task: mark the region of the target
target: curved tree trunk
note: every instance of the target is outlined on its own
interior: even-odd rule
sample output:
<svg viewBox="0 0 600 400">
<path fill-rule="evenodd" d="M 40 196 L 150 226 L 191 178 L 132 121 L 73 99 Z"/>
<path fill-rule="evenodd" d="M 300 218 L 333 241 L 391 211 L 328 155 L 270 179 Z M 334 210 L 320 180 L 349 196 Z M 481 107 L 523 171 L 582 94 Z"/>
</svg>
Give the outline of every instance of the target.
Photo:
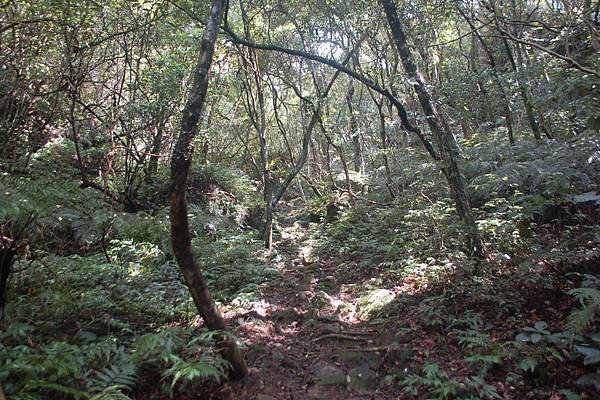
<svg viewBox="0 0 600 400">
<path fill-rule="evenodd" d="M 285 193 L 288 187 L 293 180 L 300 172 L 306 163 L 315 126 L 320 119 L 323 106 L 323 102 L 328 95 L 340 72 L 336 71 L 323 92 L 319 94 L 317 104 L 313 111 L 311 118 L 308 125 L 305 129 L 303 137 L 302 149 L 299 157 L 294 166 L 273 198 L 271 203 L 274 210 Z M 311 185 L 314 191 L 320 196 L 320 194 L 314 185 Z M 315 86 L 319 87 L 315 79 Z"/>
<path fill-rule="evenodd" d="M 455 202 L 459 215 L 465 224 L 468 231 L 468 247 L 473 254 L 479 257 L 483 257 L 483 248 L 479 232 L 471 211 L 467 189 L 458 164 L 459 156 L 458 147 L 453 135 L 443 120 L 427 88 L 426 82 L 418 69 L 407 42 L 406 37 L 399 18 L 394 0 L 379 0 L 384 10 L 392 35 L 393 40 L 401 59 L 404 69 L 413 82 L 413 86 L 425 115 L 428 124 L 438 145 L 441 162 L 442 170 L 448 182 L 451 194 Z"/>
<path fill-rule="evenodd" d="M 215 331 L 221 331 L 225 330 L 225 322 L 213 299 L 192 248 L 186 197 L 187 180 L 192 159 L 194 139 L 197 133 L 197 127 L 206 97 L 208 85 L 209 72 L 213 57 L 218 30 L 223 16 L 226 0 L 214 0 L 202 39 L 197 64 L 193 73 L 193 84 L 183 113 L 181 131 L 173 151 L 171 163 L 170 202 L 171 236 L 174 253 L 194 302 L 208 329 Z M 230 375 L 232 379 L 241 379 L 247 375 L 248 370 L 236 340 L 222 331 L 216 337 L 223 358 L 231 364 Z"/>
<path fill-rule="evenodd" d="M 498 71 L 498 66 L 495 57 L 487 44 L 483 39 L 479 31 L 464 11 L 459 6 L 457 9 L 460 14 L 465 20 L 473 32 L 485 52 L 491 67 L 492 79 L 496 85 L 500 95 L 502 102 L 504 115 L 506 119 L 506 125 L 509 143 L 513 146 L 515 143 L 513 125 L 514 125 L 513 121 L 512 110 L 511 110 L 509 97 L 504 86 L 501 81 Z"/>
</svg>

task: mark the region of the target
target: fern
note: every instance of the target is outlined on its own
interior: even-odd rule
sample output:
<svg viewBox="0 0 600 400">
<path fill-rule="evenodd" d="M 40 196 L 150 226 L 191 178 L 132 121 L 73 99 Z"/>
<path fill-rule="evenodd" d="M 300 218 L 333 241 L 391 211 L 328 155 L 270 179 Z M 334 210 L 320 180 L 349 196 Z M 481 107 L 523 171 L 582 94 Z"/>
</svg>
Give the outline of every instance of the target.
<svg viewBox="0 0 600 400">
<path fill-rule="evenodd" d="M 24 386 L 22 395 L 32 396 L 34 398 L 38 397 L 31 391 L 44 390 L 48 390 L 68 396 L 69 398 L 80 399 L 89 399 L 88 394 L 78 389 L 64 385 L 52 382 L 41 380 L 31 380 Z"/>
<path fill-rule="evenodd" d="M 452 398 L 464 385 L 452 379 L 448 376 L 447 372 L 440 368 L 438 364 L 434 363 L 426 363 L 422 368 L 423 376 L 417 375 L 410 375 L 402 380 L 401 383 L 404 387 L 404 392 L 409 395 L 414 396 L 418 395 L 421 389 L 425 389 L 428 399 L 437 399 L 442 400 Z"/>
<path fill-rule="evenodd" d="M 571 290 L 568 293 L 576 297 L 583 308 L 573 311 L 569 316 L 566 325 L 567 330 L 576 334 L 580 333 L 593 324 L 600 309 L 600 290 L 589 287 L 584 287 Z"/>
<path fill-rule="evenodd" d="M 114 385 L 106 388 L 91 397 L 90 400 L 131 400 L 131 398 L 122 392 L 127 390 L 127 388 L 121 385 Z"/>
<path fill-rule="evenodd" d="M 181 334 L 180 330 L 171 329 L 162 331 L 156 334 L 149 334 L 141 336 L 136 342 L 136 350 L 133 356 L 136 360 L 147 362 L 153 362 L 160 361 L 165 362 L 169 360 L 171 356 L 183 346 L 183 339 L 177 334 Z"/>
<path fill-rule="evenodd" d="M 125 361 L 95 372 L 94 373 L 96 377 L 90 380 L 91 389 L 95 391 L 104 390 L 112 386 L 118 386 L 124 390 L 132 390 L 136 383 L 137 367 L 129 358 Z"/>
<path fill-rule="evenodd" d="M 485 333 L 474 329 L 466 330 L 455 329 L 453 331 L 456 335 L 459 343 L 463 348 L 470 349 L 487 348 L 490 344 L 490 337 Z"/>
<path fill-rule="evenodd" d="M 198 361 L 187 361 L 173 355 L 172 360 L 175 363 L 163 373 L 164 377 L 172 379 L 171 388 L 174 388 L 178 381 L 183 380 L 189 382 L 196 379 L 203 378 L 212 378 L 218 382 L 226 376 L 226 372 L 230 365 L 223 359 L 219 357 L 203 356 Z"/>
</svg>

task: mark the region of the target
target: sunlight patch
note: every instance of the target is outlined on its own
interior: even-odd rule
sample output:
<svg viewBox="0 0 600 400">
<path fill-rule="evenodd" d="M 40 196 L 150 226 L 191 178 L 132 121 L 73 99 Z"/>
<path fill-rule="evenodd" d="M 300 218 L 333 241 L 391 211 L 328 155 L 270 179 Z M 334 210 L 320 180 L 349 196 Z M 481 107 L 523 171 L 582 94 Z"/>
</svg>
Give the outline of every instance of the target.
<svg viewBox="0 0 600 400">
<path fill-rule="evenodd" d="M 395 298 L 395 294 L 391 291 L 386 289 L 376 289 L 368 292 L 357 300 L 357 310 L 358 316 L 361 320 L 365 320 L 373 318 L 379 315 L 385 306 L 389 305 Z"/>
</svg>

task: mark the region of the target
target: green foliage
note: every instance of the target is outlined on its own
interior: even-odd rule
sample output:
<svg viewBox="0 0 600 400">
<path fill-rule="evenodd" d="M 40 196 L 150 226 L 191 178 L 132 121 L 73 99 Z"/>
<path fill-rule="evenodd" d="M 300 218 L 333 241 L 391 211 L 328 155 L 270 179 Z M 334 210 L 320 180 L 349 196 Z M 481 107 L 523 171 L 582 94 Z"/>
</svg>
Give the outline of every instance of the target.
<svg viewBox="0 0 600 400">
<path fill-rule="evenodd" d="M 203 266 L 206 277 L 214 289 L 217 299 L 229 303 L 235 307 L 245 306 L 260 293 L 261 285 L 279 274 L 275 268 L 265 265 L 264 252 L 262 242 L 244 234 L 234 235 L 215 241 L 208 241 L 201 239 L 194 241 L 195 247 L 204 261 Z"/>
<path fill-rule="evenodd" d="M 231 204 L 231 198 L 218 198 L 213 201 L 208 202 L 208 212 L 214 212 L 220 209 L 219 213 L 227 214 L 234 212 L 242 212 L 255 206 L 262 204 L 260 195 L 257 191 L 256 185 L 247 174 L 240 170 L 234 169 L 226 165 L 210 163 L 200 168 L 200 172 L 196 180 L 203 185 L 212 184 L 216 185 L 225 191 L 235 196 L 236 202 Z"/>
<path fill-rule="evenodd" d="M 100 339 L 88 344 L 79 345 L 62 342 L 50 342 L 42 347 L 41 353 L 29 346 L 19 345 L 12 347 L 4 347 L 0 353 L 1 379 L 5 382 L 4 389 L 10 398 L 21 399 L 42 398 L 40 393 L 57 393 L 74 399 L 129 399 L 126 395 L 134 389 L 138 382 L 138 372 L 140 368 L 164 368 L 163 375 L 171 380 L 171 391 L 179 380 L 192 381 L 201 378 L 210 378 L 218 381 L 224 377 L 228 369 L 227 363 L 211 351 L 214 333 L 197 335 L 192 341 L 193 329 L 162 329 L 158 333 L 144 335 L 132 342 L 130 350 L 115 344 L 114 338 Z M 199 352 L 204 353 L 197 358 Z"/>
<path fill-rule="evenodd" d="M 214 363 L 215 359 L 212 357 L 206 357 L 202 356 L 198 361 L 189 362 L 176 357 L 172 358 L 173 364 L 169 369 L 165 370 L 163 375 L 172 379 L 171 388 L 172 388 L 181 380 L 190 382 L 199 378 L 211 378 L 214 380 L 219 381 L 226 376 L 226 372 L 228 368 L 227 362 L 222 359 L 218 359 L 220 362 Z"/>
<path fill-rule="evenodd" d="M 547 323 L 543 321 L 537 321 L 533 327 L 529 327 L 523 328 L 523 331 L 516 336 L 516 340 L 522 342 L 536 344 L 542 341 L 545 336 L 549 336 L 550 332 L 546 329 L 547 327 Z"/>
<path fill-rule="evenodd" d="M 569 293 L 577 298 L 581 306 L 580 309 L 572 311 L 568 319 L 566 326 L 567 330 L 576 333 L 581 333 L 587 328 L 593 325 L 597 319 L 600 312 L 600 289 L 593 287 L 581 287 L 583 288 L 572 289 Z"/>
<path fill-rule="evenodd" d="M 577 351 L 585 356 L 584 361 L 584 365 L 593 365 L 600 364 L 600 350 L 591 347 L 583 346 L 574 346 Z"/>
<path fill-rule="evenodd" d="M 454 397 L 464 386 L 458 382 L 450 378 L 447 372 L 440 368 L 438 364 L 434 363 L 426 363 L 422 368 L 422 375 L 409 375 L 399 383 L 404 386 L 404 390 L 408 395 L 415 396 L 422 392 L 430 399 L 446 399 Z"/>
<path fill-rule="evenodd" d="M 101 392 L 107 388 L 112 387 L 117 387 L 126 391 L 131 391 L 135 384 L 137 372 L 137 366 L 131 362 L 131 359 L 127 359 L 126 362 L 121 361 L 93 372 L 94 378 L 89 379 L 88 384 L 92 392 Z"/>
</svg>

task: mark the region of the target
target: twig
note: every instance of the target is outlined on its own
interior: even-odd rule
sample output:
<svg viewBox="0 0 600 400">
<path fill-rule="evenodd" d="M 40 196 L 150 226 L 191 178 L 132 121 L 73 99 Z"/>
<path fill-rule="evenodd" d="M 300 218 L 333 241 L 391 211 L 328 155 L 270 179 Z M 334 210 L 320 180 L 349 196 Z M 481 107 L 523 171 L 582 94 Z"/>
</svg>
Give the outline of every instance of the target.
<svg viewBox="0 0 600 400">
<path fill-rule="evenodd" d="M 333 338 L 348 340 L 357 341 L 366 341 L 369 339 L 359 337 L 349 336 L 351 335 L 340 334 L 330 333 L 332 334 L 327 334 L 316 338 L 311 340 L 310 343 L 312 343 L 323 340 Z"/>
<path fill-rule="evenodd" d="M 353 352 L 388 352 L 394 350 L 399 350 L 399 347 L 395 346 L 382 346 L 380 347 L 356 348 L 352 348 L 346 349 L 346 351 Z"/>
<path fill-rule="evenodd" d="M 344 334 L 356 336 L 371 336 L 378 333 L 379 332 L 373 331 L 368 332 L 350 331 L 343 331 Z"/>
</svg>

